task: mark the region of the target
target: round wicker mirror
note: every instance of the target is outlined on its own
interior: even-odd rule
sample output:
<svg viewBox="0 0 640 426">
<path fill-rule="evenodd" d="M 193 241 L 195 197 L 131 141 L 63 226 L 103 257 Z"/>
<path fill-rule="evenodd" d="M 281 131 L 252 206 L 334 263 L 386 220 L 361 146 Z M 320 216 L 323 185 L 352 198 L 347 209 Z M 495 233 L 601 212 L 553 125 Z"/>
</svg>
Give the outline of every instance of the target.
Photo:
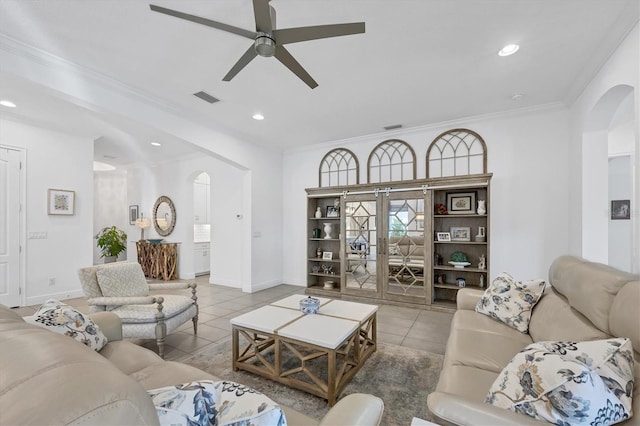
<svg viewBox="0 0 640 426">
<path fill-rule="evenodd" d="M 157 200 L 153 208 L 153 224 L 156 231 L 160 236 L 167 236 L 171 234 L 175 226 L 176 220 L 176 212 L 174 204 L 168 196 L 160 196 Z"/>
</svg>

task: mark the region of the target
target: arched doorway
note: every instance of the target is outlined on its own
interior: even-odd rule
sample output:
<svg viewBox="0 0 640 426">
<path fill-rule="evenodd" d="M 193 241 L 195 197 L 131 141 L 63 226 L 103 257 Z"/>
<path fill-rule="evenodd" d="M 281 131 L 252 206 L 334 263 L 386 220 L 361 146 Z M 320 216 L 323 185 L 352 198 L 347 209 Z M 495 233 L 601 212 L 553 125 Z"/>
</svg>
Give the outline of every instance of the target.
<svg viewBox="0 0 640 426">
<path fill-rule="evenodd" d="M 210 274 L 210 239 L 211 231 L 210 227 L 211 219 L 211 212 L 210 208 L 211 200 L 211 183 L 209 174 L 205 172 L 201 172 L 194 180 L 193 185 L 194 219 L 193 230 L 194 252 L 194 270 L 196 276 L 206 275 Z"/>
<path fill-rule="evenodd" d="M 637 117 L 634 87 L 626 85 L 619 85 L 610 89 L 600 97 L 589 114 L 584 127 L 582 137 L 582 256 L 590 260 L 608 264 L 623 270 L 634 272 L 640 262 L 638 255 L 638 217 L 637 213 L 618 219 L 612 208 L 617 209 L 620 203 L 628 203 L 630 212 L 637 212 L 638 201 L 636 196 L 638 189 L 637 179 L 638 171 L 636 162 L 638 145 L 637 135 L 635 131 Z"/>
</svg>

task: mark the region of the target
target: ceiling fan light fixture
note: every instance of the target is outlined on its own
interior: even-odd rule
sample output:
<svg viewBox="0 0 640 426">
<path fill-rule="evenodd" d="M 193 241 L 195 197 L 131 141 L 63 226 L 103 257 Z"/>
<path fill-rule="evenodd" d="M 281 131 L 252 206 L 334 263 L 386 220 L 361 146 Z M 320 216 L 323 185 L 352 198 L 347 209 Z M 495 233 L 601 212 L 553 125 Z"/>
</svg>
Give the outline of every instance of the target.
<svg viewBox="0 0 640 426">
<path fill-rule="evenodd" d="M 498 55 L 503 57 L 505 56 L 509 56 L 517 52 L 518 51 L 520 46 L 517 44 L 508 44 L 501 49 L 499 50 Z"/>
<path fill-rule="evenodd" d="M 262 120 L 264 120 L 265 117 L 261 114 L 259 113 L 257 113 L 253 115 L 252 118 L 259 121 Z"/>
<path fill-rule="evenodd" d="M 275 40 L 265 34 L 261 34 L 255 39 L 254 46 L 255 50 L 258 55 L 264 57 L 270 57 L 274 56 L 275 52 L 276 46 Z"/>
<path fill-rule="evenodd" d="M 149 143 L 153 146 L 159 147 L 160 145 L 161 147 L 161 143 L 155 142 L 154 142 Z"/>
</svg>

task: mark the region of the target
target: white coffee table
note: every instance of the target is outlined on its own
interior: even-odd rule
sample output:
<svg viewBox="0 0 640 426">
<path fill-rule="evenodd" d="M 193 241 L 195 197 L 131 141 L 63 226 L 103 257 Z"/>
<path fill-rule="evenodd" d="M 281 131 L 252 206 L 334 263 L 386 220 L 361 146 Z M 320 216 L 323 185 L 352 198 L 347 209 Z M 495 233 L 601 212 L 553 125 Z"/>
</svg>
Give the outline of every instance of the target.
<svg viewBox="0 0 640 426">
<path fill-rule="evenodd" d="M 231 319 L 232 329 L 232 354 L 234 371 L 242 369 L 327 399 L 330 406 L 334 405 L 337 398 L 364 363 L 377 348 L 377 306 L 351 302 L 321 298 L 319 313 L 315 315 L 303 315 L 299 308 L 299 302 L 304 296 L 294 295 Z"/>
</svg>

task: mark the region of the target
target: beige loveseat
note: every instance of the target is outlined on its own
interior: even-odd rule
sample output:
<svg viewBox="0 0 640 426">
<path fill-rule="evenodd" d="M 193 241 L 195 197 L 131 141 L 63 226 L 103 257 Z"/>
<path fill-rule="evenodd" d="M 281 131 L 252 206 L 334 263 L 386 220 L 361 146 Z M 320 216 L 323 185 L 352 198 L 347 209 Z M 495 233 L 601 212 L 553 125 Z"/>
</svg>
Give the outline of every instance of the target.
<svg viewBox="0 0 640 426">
<path fill-rule="evenodd" d="M 219 380 L 204 372 L 182 363 L 165 361 L 153 352 L 122 339 L 121 321 L 114 313 L 105 312 L 90 315 L 109 340 L 99 353 L 70 338 L 27 323 L 7 307 L 0 305 L 0 425 L 64 425 L 68 424 L 103 425 L 157 425 L 159 421 L 147 390 L 199 380 Z M 353 394 L 345 397 L 334 406 L 320 423 L 325 425 L 348 424 L 378 425 L 384 408 L 382 401 L 373 395 Z M 283 406 L 289 425 L 317 425 L 318 421 Z"/>
<path fill-rule="evenodd" d="M 630 338 L 634 349 L 635 365 L 634 373 L 636 385 L 633 392 L 633 417 L 620 425 L 640 425 L 640 326 L 640 282 L 638 276 L 622 272 L 608 266 L 569 256 L 563 256 L 556 259 L 550 267 L 548 283 L 552 286 L 547 288 L 544 295 L 533 309 L 528 334 L 524 334 L 492 318 L 475 312 L 475 307 L 483 292 L 479 290 L 466 288 L 459 291 L 457 300 L 458 308 L 452 321 L 450 337 L 447 343 L 443 369 L 435 392 L 428 396 L 428 408 L 444 423 L 467 425 L 484 425 L 543 424 L 529 417 L 483 403 L 491 386 L 502 370 L 514 356 L 527 345 L 540 341 L 582 341 L 602 339 L 613 336 Z"/>
</svg>

